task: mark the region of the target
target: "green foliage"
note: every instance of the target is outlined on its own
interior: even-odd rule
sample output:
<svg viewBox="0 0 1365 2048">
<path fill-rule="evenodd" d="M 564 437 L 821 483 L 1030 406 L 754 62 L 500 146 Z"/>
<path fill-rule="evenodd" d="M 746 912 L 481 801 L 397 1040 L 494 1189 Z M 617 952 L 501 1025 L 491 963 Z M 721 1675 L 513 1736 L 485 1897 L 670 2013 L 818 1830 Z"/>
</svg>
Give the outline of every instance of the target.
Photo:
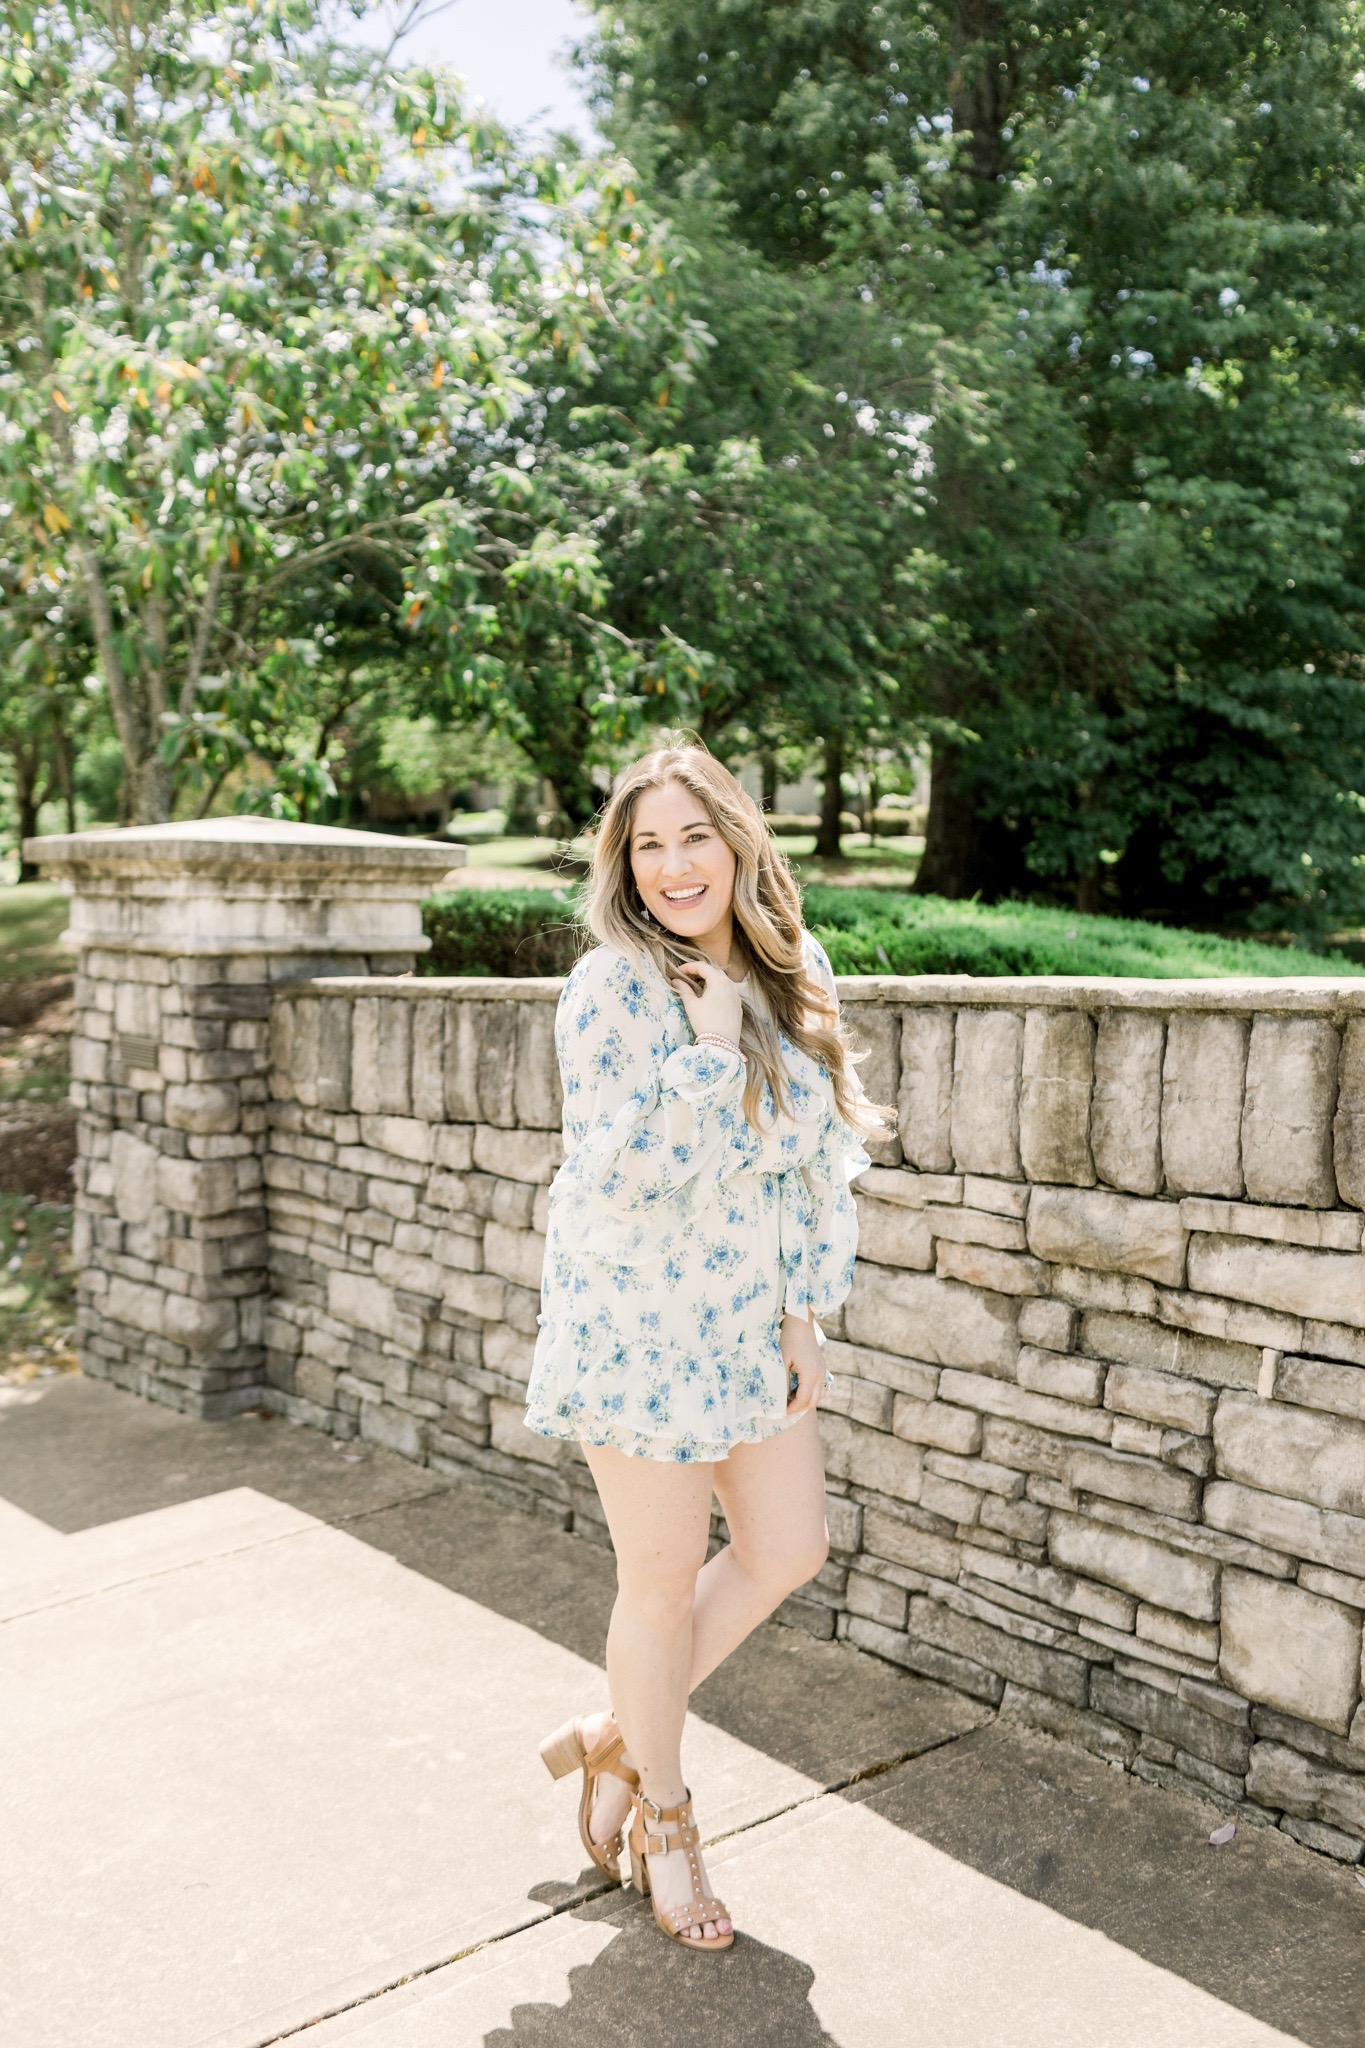
<svg viewBox="0 0 1365 2048">
<path fill-rule="evenodd" d="M 1000 894 L 1051 888 L 1084 904 L 1314 931 L 1364 903 L 1360 812 L 1365 780 L 1365 468 L 1358 443 L 1365 307 L 1362 53 L 1359 11 L 1323 0 L 1210 10 L 1191 0 L 1080 9 L 973 0 L 625 0 L 600 10 L 595 56 L 605 109 L 682 212 L 704 188 L 741 241 L 805 290 L 843 291 L 904 359 L 899 388 L 875 339 L 845 388 L 889 440 L 894 403 L 923 415 L 920 531 L 901 535 L 900 631 L 917 640 L 919 700 L 899 698 L 935 736 L 935 789 L 921 887 Z"/>
<path fill-rule="evenodd" d="M 519 825 L 530 828 L 545 778 L 572 827 L 592 818 L 608 771 L 665 724 L 692 724 L 722 757 L 819 756 L 826 784 L 820 850 L 835 852 L 842 780 L 877 758 L 884 786 L 928 739 L 935 786 L 918 888 L 931 895 L 1054 898 L 1140 917 L 1316 935 L 1365 915 L 1365 355 L 1365 30 L 1347 0 L 1023 6 L 1022 0 L 612 0 L 584 49 L 615 155 L 536 157 L 462 106 L 454 81 L 357 44 L 351 0 L 24 0 L 0 15 L 0 730 L 6 812 L 30 823 L 45 799 L 110 807 L 109 736 L 119 744 L 122 816 L 147 818 L 235 801 L 287 815 L 336 815 L 377 782 L 412 790 L 457 758 L 500 749 Z"/>
<path fill-rule="evenodd" d="M 0 1192 L 0 1379 L 22 1384 L 43 1372 L 75 1370 L 78 1362 L 74 1351 L 75 1269 L 71 1254 L 72 1211 L 69 1205 L 37 1202 L 26 1196 Z"/>
<path fill-rule="evenodd" d="M 423 930 L 433 943 L 421 966 L 422 974 L 440 976 L 552 976 L 567 973 L 588 941 L 575 921 L 576 901 L 570 891 L 539 888 L 452 890 L 427 899 L 423 905 Z"/>
<path fill-rule="evenodd" d="M 284 815 L 304 815 L 332 797 L 331 745 L 346 721 L 484 686 L 470 713 L 494 708 L 519 738 L 518 681 L 526 664 L 555 668 L 562 710 L 586 712 L 615 666 L 646 658 L 605 626 L 594 536 L 552 492 L 528 507 L 523 457 L 535 458 L 531 370 L 573 386 L 593 374 L 593 334 L 602 326 L 665 388 L 684 374 L 701 341 L 673 316 L 669 233 L 639 202 L 622 167 L 526 160 L 484 119 L 466 117 L 453 78 L 395 66 L 333 37 L 325 0 L 275 5 L 44 0 L 0 15 L 0 571 L 15 640 L 56 619 L 91 642 L 123 754 L 126 810 L 142 820 L 165 816 L 178 791 L 202 808 L 248 756 L 271 772 L 253 800 Z M 571 780 L 581 765 L 564 730 L 558 759 Z"/>
<path fill-rule="evenodd" d="M 992 906 L 881 890 L 812 886 L 804 891 L 805 917 L 826 949 L 837 974 L 1075 975 L 1165 979 L 1269 976 L 1285 978 L 1325 972 L 1355 977 L 1365 971 L 1335 954 L 1328 957 L 1143 923 L 1015 903 Z"/>
<path fill-rule="evenodd" d="M 1320 973 L 1357 977 L 1365 970 L 1336 954 L 1324 956 L 1160 926 L 1016 903 L 987 906 L 888 890 L 812 884 L 803 889 L 804 917 L 839 974 L 1077 975 L 1159 979 L 1265 977 L 1287 978 Z M 591 940 L 575 922 L 579 893 L 537 889 L 469 890 L 446 891 L 423 905 L 423 928 L 434 944 L 422 970 L 426 975 L 564 975 Z"/>
</svg>

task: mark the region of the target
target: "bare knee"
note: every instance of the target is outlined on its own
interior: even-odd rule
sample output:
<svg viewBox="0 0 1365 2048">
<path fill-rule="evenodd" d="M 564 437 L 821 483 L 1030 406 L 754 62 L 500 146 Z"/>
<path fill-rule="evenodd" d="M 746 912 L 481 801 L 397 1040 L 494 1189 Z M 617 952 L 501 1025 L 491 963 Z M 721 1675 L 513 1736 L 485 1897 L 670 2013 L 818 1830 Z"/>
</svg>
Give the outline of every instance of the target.
<svg viewBox="0 0 1365 2048">
<path fill-rule="evenodd" d="M 620 1578 L 619 1599 L 638 1623 L 662 1635 L 672 1635 L 685 1624 L 691 1613 L 695 1597 L 697 1567 L 683 1566 L 648 1572 L 635 1571 Z"/>
<path fill-rule="evenodd" d="M 750 1541 L 732 1543 L 736 1560 L 747 1576 L 763 1587 L 775 1605 L 789 1594 L 815 1577 L 824 1565 L 829 1551 L 827 1532 L 823 1522 L 782 1546 Z"/>
</svg>

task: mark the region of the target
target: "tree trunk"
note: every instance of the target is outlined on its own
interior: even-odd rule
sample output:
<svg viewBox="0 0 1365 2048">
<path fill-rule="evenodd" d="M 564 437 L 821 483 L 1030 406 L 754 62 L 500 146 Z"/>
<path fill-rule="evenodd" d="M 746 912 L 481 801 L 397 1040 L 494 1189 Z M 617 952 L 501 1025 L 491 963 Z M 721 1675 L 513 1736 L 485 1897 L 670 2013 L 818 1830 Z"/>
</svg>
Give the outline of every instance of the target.
<svg viewBox="0 0 1365 2048">
<path fill-rule="evenodd" d="M 778 763 L 775 753 L 765 751 L 759 755 L 761 782 L 761 805 L 765 813 L 771 814 L 776 811 L 778 792 Z"/>
<path fill-rule="evenodd" d="M 54 772 L 63 800 L 67 833 L 74 834 L 77 829 L 74 790 L 73 761 L 73 748 L 70 732 L 54 719 Z"/>
<path fill-rule="evenodd" d="M 934 745 L 925 847 L 914 886 L 916 892 L 960 899 L 980 894 L 992 899 L 1024 880 L 1018 871 L 1006 833 L 981 815 L 975 793 L 963 778 L 961 748 Z"/>
<path fill-rule="evenodd" d="M 39 762 L 36 749 L 32 751 L 13 745 L 10 750 L 13 766 L 15 789 L 15 803 L 18 821 L 19 861 L 18 881 L 22 883 L 38 880 L 40 872 L 38 865 L 24 857 L 23 847 L 26 841 L 37 836 L 39 801 L 37 784 Z"/>
<path fill-rule="evenodd" d="M 134 822 L 138 824 L 152 824 L 166 822 L 170 815 L 170 794 L 168 773 L 154 744 L 152 750 L 134 766 L 133 797 Z"/>
<path fill-rule="evenodd" d="M 815 849 L 816 856 L 828 859 L 841 858 L 842 777 L 845 753 L 844 735 L 840 732 L 832 732 L 825 737 L 823 745 L 823 784 L 820 820 Z"/>
<path fill-rule="evenodd" d="M 523 743 L 534 766 L 551 788 L 563 816 L 568 822 L 571 836 L 592 825 L 602 805 L 603 798 L 586 763 L 587 734 L 580 745 L 575 745 L 576 736 L 571 720 L 567 719 L 556 739 L 532 734 Z"/>
<path fill-rule="evenodd" d="M 954 66 L 948 87 L 955 133 L 970 133 L 966 159 L 974 179 L 993 192 L 1004 172 L 1008 153 L 1002 131 L 1007 122 L 1016 77 L 999 0 L 960 0 L 951 27 Z M 983 191 L 983 211 L 991 204 Z"/>
</svg>

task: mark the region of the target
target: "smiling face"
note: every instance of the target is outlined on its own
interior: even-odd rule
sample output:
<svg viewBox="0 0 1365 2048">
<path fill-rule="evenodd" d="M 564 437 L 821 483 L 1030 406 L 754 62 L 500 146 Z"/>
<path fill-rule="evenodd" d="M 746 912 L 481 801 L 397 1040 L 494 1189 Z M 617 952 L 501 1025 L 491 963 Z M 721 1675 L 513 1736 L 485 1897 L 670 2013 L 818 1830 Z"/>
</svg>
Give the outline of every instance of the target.
<svg viewBox="0 0 1365 2048">
<path fill-rule="evenodd" d="M 723 965 L 730 950 L 736 856 L 712 821 L 703 803 L 678 781 L 644 791 L 637 802 L 630 839 L 631 869 L 643 904 L 660 926 L 710 952 L 714 950 Z"/>
</svg>

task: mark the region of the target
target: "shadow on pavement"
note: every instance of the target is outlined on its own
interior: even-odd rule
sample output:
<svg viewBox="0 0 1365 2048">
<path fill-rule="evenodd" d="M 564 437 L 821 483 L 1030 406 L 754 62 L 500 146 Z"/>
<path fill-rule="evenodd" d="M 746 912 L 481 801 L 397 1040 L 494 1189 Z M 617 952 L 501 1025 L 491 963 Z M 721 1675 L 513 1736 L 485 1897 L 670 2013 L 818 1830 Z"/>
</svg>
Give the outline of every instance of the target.
<svg viewBox="0 0 1365 2048">
<path fill-rule="evenodd" d="M 570 1997 L 564 2005 L 536 2004 L 514 2007 L 510 2025 L 485 2034 L 482 2048 L 778 2048 L 840 2048 L 834 2037 L 822 2027 L 808 1999 L 815 1972 L 797 1958 L 739 1934 L 732 1949 L 717 1956 L 691 1957 L 656 1933 L 648 1907 L 639 1902 L 607 1912 L 586 1908 L 580 1917 L 608 1918 L 621 1930 L 596 1959 L 569 1972 Z"/>
<path fill-rule="evenodd" d="M 1361 2048 L 1365 2040 L 1365 1894 L 1348 1871 L 1299 1847 L 1274 1828 L 1241 1822 L 1232 1845 L 1215 1850 L 1207 1837 L 1227 1816 L 1210 1805 L 1118 1772 L 1097 1759 L 999 1721 L 846 1794 L 959 1862 L 1035 1900 L 1312 2048 Z"/>
</svg>

